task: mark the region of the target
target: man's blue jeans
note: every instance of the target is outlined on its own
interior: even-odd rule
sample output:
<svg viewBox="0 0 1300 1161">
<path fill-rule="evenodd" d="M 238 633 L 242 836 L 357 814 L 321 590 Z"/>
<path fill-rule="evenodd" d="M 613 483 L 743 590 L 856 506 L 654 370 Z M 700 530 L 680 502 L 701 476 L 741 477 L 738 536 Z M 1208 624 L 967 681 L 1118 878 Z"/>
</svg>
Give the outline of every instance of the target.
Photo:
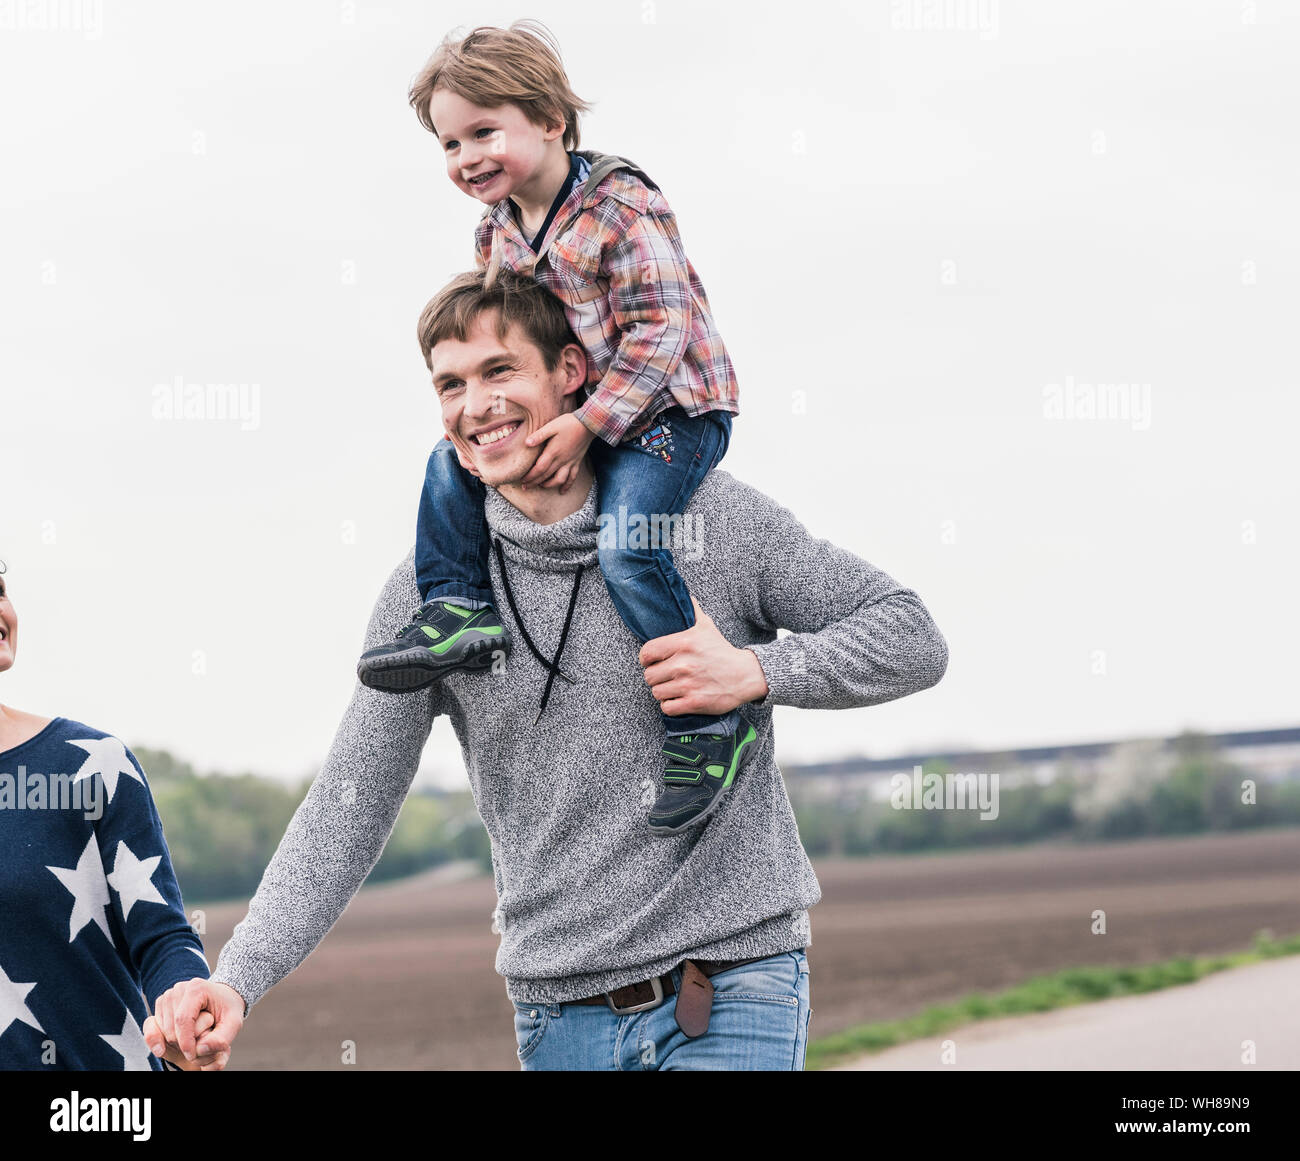
<svg viewBox="0 0 1300 1161">
<path fill-rule="evenodd" d="M 598 557 L 610 596 L 625 625 L 641 642 L 690 628 L 696 622 L 689 594 L 669 551 L 655 531 L 676 522 L 686 542 L 702 545 L 701 530 L 684 525 L 680 516 L 705 475 L 719 462 L 729 445 L 732 416 L 715 410 L 693 418 L 677 406 L 660 413 L 655 424 L 639 438 L 614 447 L 595 439 L 588 452 L 597 480 L 599 503 Z M 450 595 L 493 603 L 488 566 L 489 536 L 483 511 L 485 488 L 481 481 L 461 468 L 452 443 L 440 439 L 429 459 L 419 509 L 416 544 L 416 580 L 423 602 Z M 667 732 L 703 733 L 723 723 L 733 728 L 737 718 L 733 715 L 661 715 Z"/>
<path fill-rule="evenodd" d="M 807 956 L 803 949 L 771 957 L 712 976 L 714 995 L 708 1030 L 703 1036 L 691 1040 L 678 1028 L 674 1016 L 675 994 L 653 1010 L 619 1017 L 605 1005 L 534 1005 L 516 1002 L 514 1022 L 518 1053 L 523 1070 L 602 1070 L 625 1071 L 686 1070 L 739 1071 L 802 1071 L 811 1014 Z M 680 987 L 681 969 L 673 971 L 674 985 Z"/>
</svg>

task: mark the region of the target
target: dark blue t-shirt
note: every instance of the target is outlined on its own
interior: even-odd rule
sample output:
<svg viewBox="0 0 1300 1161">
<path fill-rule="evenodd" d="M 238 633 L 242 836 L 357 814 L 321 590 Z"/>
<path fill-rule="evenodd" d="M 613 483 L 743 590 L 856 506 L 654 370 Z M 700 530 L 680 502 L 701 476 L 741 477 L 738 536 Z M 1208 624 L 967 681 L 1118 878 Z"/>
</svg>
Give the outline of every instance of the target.
<svg viewBox="0 0 1300 1161">
<path fill-rule="evenodd" d="M 146 1047 L 141 1026 L 159 995 L 178 982 L 209 973 L 200 940 L 188 923 L 155 804 L 139 763 L 118 739 L 76 721 L 57 717 L 32 739 L 0 755 L 0 1069 L 161 1070 L 162 1064 Z"/>
</svg>

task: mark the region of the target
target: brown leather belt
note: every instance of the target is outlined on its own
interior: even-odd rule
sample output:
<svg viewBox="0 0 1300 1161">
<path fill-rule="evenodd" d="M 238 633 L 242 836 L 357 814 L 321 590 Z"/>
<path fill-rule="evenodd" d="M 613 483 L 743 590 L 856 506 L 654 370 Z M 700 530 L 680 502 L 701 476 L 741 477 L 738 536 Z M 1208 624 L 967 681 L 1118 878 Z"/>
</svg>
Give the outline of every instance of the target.
<svg viewBox="0 0 1300 1161">
<path fill-rule="evenodd" d="M 568 1002 L 579 1005 L 608 1005 L 616 1014 L 624 1015 L 655 1008 L 676 991 L 671 972 L 661 976 L 638 982 L 595 996 Z M 693 964 L 706 979 L 727 970 L 772 957 L 770 954 L 745 959 L 716 961 L 708 960 L 684 960 L 682 964 L 684 984 L 692 977 L 688 966 Z M 710 984 L 708 989 L 710 1001 L 712 990 Z"/>
</svg>

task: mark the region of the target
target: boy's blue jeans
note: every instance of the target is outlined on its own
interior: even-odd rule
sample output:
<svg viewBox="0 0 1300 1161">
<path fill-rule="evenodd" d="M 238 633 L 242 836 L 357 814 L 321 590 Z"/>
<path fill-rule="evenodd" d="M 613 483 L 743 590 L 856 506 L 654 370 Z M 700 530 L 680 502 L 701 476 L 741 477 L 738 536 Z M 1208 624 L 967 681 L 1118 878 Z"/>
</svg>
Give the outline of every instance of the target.
<svg viewBox="0 0 1300 1161">
<path fill-rule="evenodd" d="M 808 965 L 805 951 L 800 948 L 712 976 L 714 995 L 707 1032 L 696 1039 L 688 1039 L 677 1025 L 674 1014 L 675 996 L 648 1012 L 619 1016 L 606 1006 L 515 1004 L 514 1023 L 519 1057 L 523 1070 L 614 1070 L 803 1071 L 811 1013 Z M 680 986 L 680 968 L 673 971 L 675 986 Z"/>
<path fill-rule="evenodd" d="M 637 439 L 612 447 L 597 438 L 588 451 L 597 480 L 599 507 L 598 557 L 610 597 L 628 629 L 642 642 L 693 627 L 696 618 L 688 591 L 674 564 L 666 535 L 653 535 L 671 519 L 677 522 L 703 477 L 719 462 L 729 445 L 732 415 L 716 410 L 692 418 L 677 406 L 662 412 L 649 430 Z M 493 603 L 488 564 L 489 536 L 483 509 L 486 486 L 460 466 L 452 442 L 442 439 L 429 457 L 418 515 L 415 562 L 417 584 L 423 601 L 453 596 Z M 726 715 L 661 715 L 668 733 L 731 732 L 739 719 L 734 710 Z M 701 530 L 682 525 L 683 543 L 702 546 Z"/>
</svg>

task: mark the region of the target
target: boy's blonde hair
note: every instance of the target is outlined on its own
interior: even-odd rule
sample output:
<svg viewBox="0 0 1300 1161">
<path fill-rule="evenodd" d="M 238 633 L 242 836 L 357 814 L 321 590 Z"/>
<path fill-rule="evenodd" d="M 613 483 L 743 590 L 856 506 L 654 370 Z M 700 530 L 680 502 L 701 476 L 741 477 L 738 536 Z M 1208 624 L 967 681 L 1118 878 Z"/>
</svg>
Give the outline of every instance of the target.
<svg viewBox="0 0 1300 1161">
<path fill-rule="evenodd" d="M 428 105 L 435 90 L 443 87 L 477 106 L 489 108 L 509 103 L 519 107 L 534 125 L 565 123 L 563 143 L 567 150 L 577 149 L 580 141 L 578 116 L 591 108 L 573 92 L 564 69 L 556 40 L 545 26 L 533 20 L 520 20 L 505 29 L 490 26 L 478 27 L 459 40 L 449 33 L 409 88 L 409 100 L 424 127 L 437 136 Z"/>
</svg>

